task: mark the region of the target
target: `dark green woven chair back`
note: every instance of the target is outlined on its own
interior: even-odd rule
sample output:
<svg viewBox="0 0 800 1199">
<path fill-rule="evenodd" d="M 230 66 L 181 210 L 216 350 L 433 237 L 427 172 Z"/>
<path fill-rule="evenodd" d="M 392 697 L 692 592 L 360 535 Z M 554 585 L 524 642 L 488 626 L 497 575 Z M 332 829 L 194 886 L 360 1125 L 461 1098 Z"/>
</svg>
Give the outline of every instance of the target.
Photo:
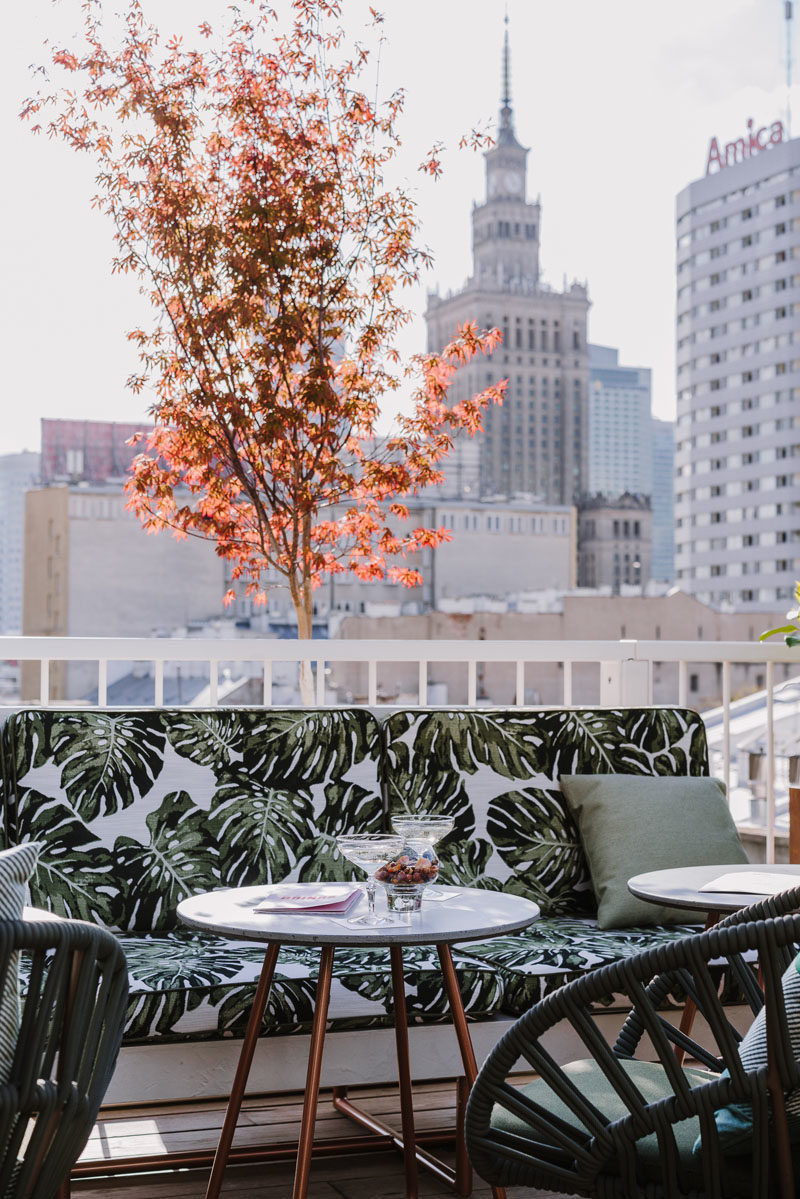
<svg viewBox="0 0 800 1199">
<path fill-rule="evenodd" d="M 799 888 L 743 911 L 707 932 L 678 940 L 598 969 L 554 992 L 521 1017 L 498 1043 L 483 1065 L 467 1106 L 467 1145 L 477 1173 L 497 1186 L 536 1186 L 570 1195 L 651 1199 L 789 1199 L 795 1195 L 794 1176 L 800 1181 L 800 1147 L 791 1146 L 784 1097 L 800 1088 L 800 1062 L 794 1058 L 791 1035 L 799 1017 L 785 1005 L 782 977 L 800 942 Z M 730 1022 L 719 991 L 721 978 L 742 988 L 739 997 L 756 1013 L 765 1007 L 768 1050 L 767 1064 L 745 1068 L 737 1050 L 742 1036 Z M 753 1123 L 752 1139 L 732 1151 L 720 1141 L 714 1110 L 733 1104 L 750 1105 Z M 632 1012 L 613 1048 L 604 1040 L 589 1012 L 609 993 L 627 997 Z M 712 1042 L 681 1033 L 664 1009 L 666 998 L 688 995 L 696 1002 Z M 584 1047 L 572 1063 L 558 1063 L 549 1050 L 559 1024 Z M 534 1071 L 538 1079 L 520 1088 L 508 1076 L 520 1068 Z M 764 989 L 753 965 L 756 954 Z"/>
<path fill-rule="evenodd" d="M 6 1199 L 51 1199 L 69 1174 L 85 1146 L 113 1072 L 122 1038 L 129 981 L 124 956 L 115 938 L 103 929 L 72 921 L 4 922 L 0 922 L 0 991 L 4 986 L 17 951 L 28 957 L 29 979 L 7 1085 L 0 1085 L 0 1194 Z"/>
</svg>

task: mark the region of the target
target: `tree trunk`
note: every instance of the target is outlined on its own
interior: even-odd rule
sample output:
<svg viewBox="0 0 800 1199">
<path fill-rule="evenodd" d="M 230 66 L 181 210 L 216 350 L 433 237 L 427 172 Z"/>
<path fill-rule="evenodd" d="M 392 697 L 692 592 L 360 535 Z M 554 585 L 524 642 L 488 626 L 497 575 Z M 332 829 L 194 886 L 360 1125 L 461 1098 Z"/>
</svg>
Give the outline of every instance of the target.
<svg viewBox="0 0 800 1199">
<path fill-rule="evenodd" d="M 298 639 L 303 640 L 312 640 L 312 609 L 311 592 L 309 588 L 298 593 L 297 598 L 293 595 L 293 600 L 298 623 Z M 314 677 L 310 661 L 302 661 L 299 666 L 299 683 L 301 702 L 304 706 L 313 706 L 315 702 Z"/>
</svg>

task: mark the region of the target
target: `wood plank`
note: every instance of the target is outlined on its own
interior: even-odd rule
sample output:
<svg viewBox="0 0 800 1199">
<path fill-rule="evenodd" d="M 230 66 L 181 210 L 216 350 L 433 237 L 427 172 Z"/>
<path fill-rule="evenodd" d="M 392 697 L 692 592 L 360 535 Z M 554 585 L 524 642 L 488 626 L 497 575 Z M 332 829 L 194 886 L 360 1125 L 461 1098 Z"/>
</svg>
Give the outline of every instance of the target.
<svg viewBox="0 0 800 1199">
<path fill-rule="evenodd" d="M 171 1151 L 214 1149 L 224 1113 L 224 1103 L 217 1100 L 149 1107 L 118 1107 L 102 1112 L 82 1161 L 110 1162 L 116 1158 Z M 400 1157 L 396 1150 L 319 1157 L 313 1161 L 309 1199 L 405 1199 L 404 1176 Z M 72 1181 L 72 1199 L 204 1199 L 208 1170 L 160 1170 L 142 1174 Z M 252 1096 L 245 1101 L 234 1145 L 249 1146 L 295 1144 L 302 1110 L 300 1095 Z M 284 1199 L 291 1190 L 295 1163 L 278 1161 L 261 1166 L 230 1166 L 221 1192 L 226 1199 Z M 455 1121 L 455 1089 L 452 1081 L 419 1085 L 413 1090 L 418 1130 L 432 1131 L 452 1128 Z M 400 1128 L 399 1097 L 396 1087 L 351 1088 L 348 1096 L 361 1106 Z M 322 1092 L 317 1134 L 323 1142 L 339 1136 L 369 1138 L 369 1134 L 333 1108 L 330 1091 Z M 420 1178 L 420 1199 L 450 1199 L 452 1192 L 423 1171 Z M 556 1199 L 547 1192 L 515 1187 L 507 1192 L 510 1199 Z M 476 1177 L 473 1199 L 490 1199 L 491 1189 Z M 437 1150 L 437 1155 L 452 1165 L 453 1153 Z"/>
</svg>

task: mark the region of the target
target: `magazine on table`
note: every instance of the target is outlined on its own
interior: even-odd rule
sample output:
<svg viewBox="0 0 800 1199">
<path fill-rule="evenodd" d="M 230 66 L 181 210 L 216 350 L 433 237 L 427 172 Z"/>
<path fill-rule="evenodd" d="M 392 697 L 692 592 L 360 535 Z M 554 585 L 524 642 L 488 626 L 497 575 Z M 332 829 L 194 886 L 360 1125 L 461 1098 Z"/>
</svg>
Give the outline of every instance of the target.
<svg viewBox="0 0 800 1199">
<path fill-rule="evenodd" d="M 309 884 L 285 883 L 270 885 L 254 910 L 257 913 L 310 915 L 321 914 L 333 916 L 347 915 L 363 895 L 361 888 L 356 885 L 348 883 L 317 883 Z"/>
<path fill-rule="evenodd" d="M 767 869 L 764 871 L 754 871 L 728 872 L 702 885 L 698 890 L 705 892 L 741 893 L 759 895 L 769 895 L 778 893 L 798 884 L 798 877 L 787 873 L 771 872 Z"/>
</svg>

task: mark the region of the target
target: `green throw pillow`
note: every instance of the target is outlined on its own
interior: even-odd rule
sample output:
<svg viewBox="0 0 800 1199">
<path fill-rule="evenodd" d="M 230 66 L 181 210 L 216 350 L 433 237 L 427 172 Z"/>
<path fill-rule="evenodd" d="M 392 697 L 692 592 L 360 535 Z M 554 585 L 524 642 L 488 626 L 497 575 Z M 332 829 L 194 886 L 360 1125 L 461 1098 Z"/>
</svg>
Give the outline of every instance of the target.
<svg viewBox="0 0 800 1199">
<path fill-rule="evenodd" d="M 28 881 L 36 866 L 40 847 L 37 843 L 29 842 L 0 852 L 0 920 L 21 920 L 28 893 Z M 0 1083 L 8 1082 L 16 1046 L 20 1017 L 18 979 L 18 953 L 14 953 L 10 962 L 0 1000 Z"/>
<path fill-rule="evenodd" d="M 602 929 L 692 921 L 686 909 L 662 907 L 633 897 L 627 889 L 628 878 L 643 872 L 685 866 L 746 863 L 747 859 L 726 803 L 724 783 L 709 777 L 629 775 L 563 775 L 560 779 L 562 791 L 576 821 L 588 864 L 598 905 L 598 925 Z"/>
</svg>

